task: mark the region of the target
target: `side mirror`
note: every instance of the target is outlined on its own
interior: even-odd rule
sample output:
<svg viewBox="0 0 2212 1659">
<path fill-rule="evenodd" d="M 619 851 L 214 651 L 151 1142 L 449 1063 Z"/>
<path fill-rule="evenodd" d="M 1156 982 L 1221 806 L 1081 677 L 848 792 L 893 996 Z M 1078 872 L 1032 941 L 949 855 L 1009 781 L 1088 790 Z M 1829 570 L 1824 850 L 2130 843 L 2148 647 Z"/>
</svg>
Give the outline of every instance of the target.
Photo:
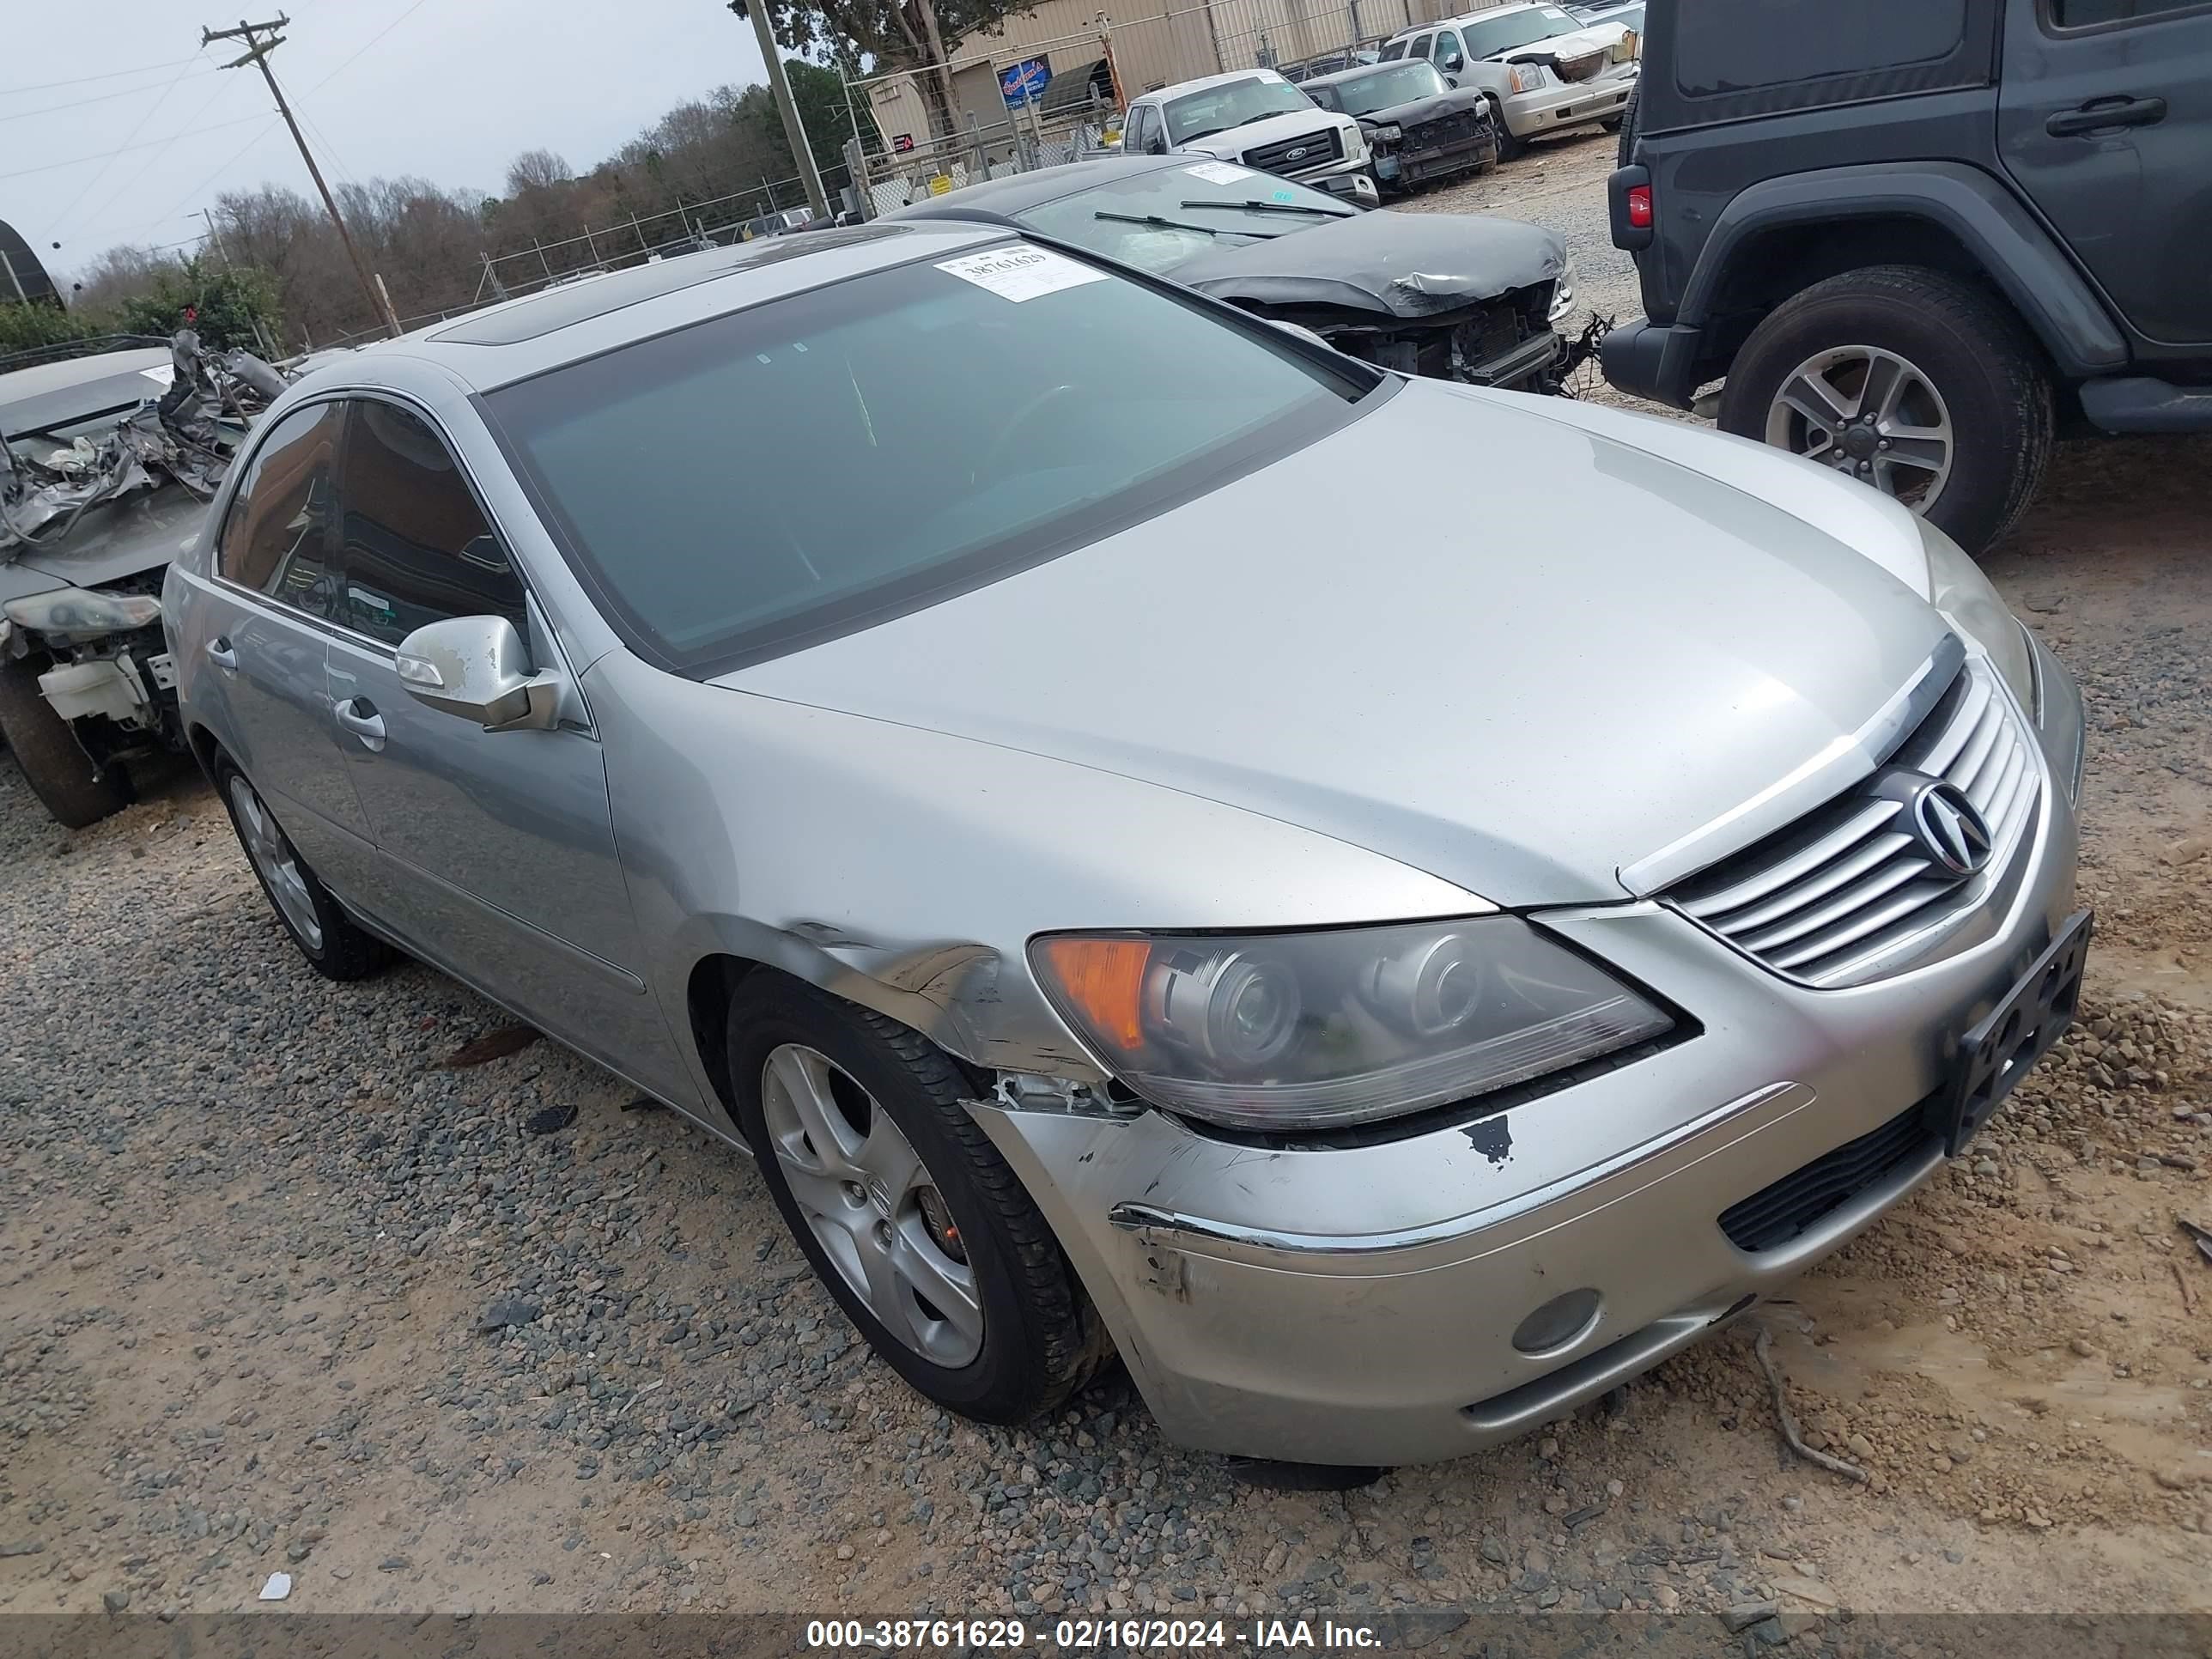
<svg viewBox="0 0 2212 1659">
<path fill-rule="evenodd" d="M 403 686 L 415 698 L 434 709 L 478 723 L 489 731 L 553 729 L 557 722 L 560 684 L 552 674 L 533 672 L 526 645 L 513 623 L 504 617 L 479 616 L 447 619 L 425 625 L 407 635 L 397 649 L 395 667 Z"/>
<path fill-rule="evenodd" d="M 1464 68 L 1464 58 L 1456 52 L 1445 58 L 1441 66 L 1446 73 L 1457 73 Z"/>
</svg>

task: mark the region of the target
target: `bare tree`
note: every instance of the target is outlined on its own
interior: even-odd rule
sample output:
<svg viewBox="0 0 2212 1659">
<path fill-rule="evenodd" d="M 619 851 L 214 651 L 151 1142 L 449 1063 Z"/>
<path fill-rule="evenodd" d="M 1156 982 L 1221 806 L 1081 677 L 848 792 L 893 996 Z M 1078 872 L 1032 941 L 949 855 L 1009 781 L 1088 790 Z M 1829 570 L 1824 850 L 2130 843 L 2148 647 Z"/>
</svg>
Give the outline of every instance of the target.
<svg viewBox="0 0 2212 1659">
<path fill-rule="evenodd" d="M 507 194 L 518 197 L 532 191 L 550 190 L 568 183 L 574 177 L 566 160 L 556 153 L 543 147 L 521 152 L 509 165 L 505 179 Z"/>
</svg>

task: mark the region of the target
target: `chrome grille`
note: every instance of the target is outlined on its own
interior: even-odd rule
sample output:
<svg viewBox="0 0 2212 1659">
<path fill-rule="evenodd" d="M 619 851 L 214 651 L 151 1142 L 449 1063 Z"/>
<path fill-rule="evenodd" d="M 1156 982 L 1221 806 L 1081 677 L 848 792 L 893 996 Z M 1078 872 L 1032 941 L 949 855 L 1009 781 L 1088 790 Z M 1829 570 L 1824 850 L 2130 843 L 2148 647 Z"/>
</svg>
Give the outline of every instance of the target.
<svg viewBox="0 0 2212 1659">
<path fill-rule="evenodd" d="M 1990 831 L 1991 855 L 1980 874 L 1960 880 L 1934 864 L 1903 825 L 1904 804 L 1863 786 L 1672 889 L 1667 896 L 1680 910 L 1778 973 L 1824 988 L 1866 982 L 1913 957 L 1972 910 L 2009 862 L 2033 815 L 2040 787 L 2031 735 L 1986 662 L 1971 658 L 1929 714 L 1887 758 L 1887 766 L 1947 780 L 1971 800 Z"/>
<path fill-rule="evenodd" d="M 1280 174 L 1306 172 L 1342 157 L 1341 131 L 1334 127 L 1255 147 L 1243 153 L 1243 165 L 1256 169 Z"/>
</svg>

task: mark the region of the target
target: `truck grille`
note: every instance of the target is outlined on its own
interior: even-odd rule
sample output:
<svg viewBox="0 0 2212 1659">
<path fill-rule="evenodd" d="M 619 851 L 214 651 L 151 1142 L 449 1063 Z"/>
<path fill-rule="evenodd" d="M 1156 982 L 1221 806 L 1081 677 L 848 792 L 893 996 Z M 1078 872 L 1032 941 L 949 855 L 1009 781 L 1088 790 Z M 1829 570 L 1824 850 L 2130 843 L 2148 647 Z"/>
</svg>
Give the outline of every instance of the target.
<svg viewBox="0 0 2212 1659">
<path fill-rule="evenodd" d="M 1247 167 L 1279 174 L 1305 173 L 1343 156 L 1340 131 L 1334 127 L 1256 147 L 1243 153 L 1243 162 Z"/>
<path fill-rule="evenodd" d="M 1607 51 L 1600 50 L 1578 58 L 1553 60 L 1554 71 L 1559 80 L 1569 84 L 1581 83 L 1595 78 L 1600 72 L 1607 61 Z"/>
<path fill-rule="evenodd" d="M 1890 757 L 1887 766 L 1948 781 L 1970 799 L 1990 831 L 1990 854 L 1979 875 L 1960 878 L 1940 867 L 1906 830 L 1904 803 L 1877 792 L 1878 777 L 1670 890 L 1667 896 L 1678 908 L 1775 971 L 1818 988 L 1842 987 L 1873 980 L 1971 912 L 2008 861 L 2032 817 L 2040 787 L 2031 739 L 2010 700 L 1984 659 L 1973 657 L 1962 667 L 1934 708 Z"/>
</svg>

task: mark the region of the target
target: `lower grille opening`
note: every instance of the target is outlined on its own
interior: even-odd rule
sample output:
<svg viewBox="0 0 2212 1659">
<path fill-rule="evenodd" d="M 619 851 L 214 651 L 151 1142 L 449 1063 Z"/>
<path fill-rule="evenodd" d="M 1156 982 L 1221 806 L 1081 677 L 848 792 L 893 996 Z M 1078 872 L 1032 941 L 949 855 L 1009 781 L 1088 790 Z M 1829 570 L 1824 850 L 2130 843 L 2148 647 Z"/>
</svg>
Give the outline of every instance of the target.
<svg viewBox="0 0 2212 1659">
<path fill-rule="evenodd" d="M 1718 1218 L 1720 1228 L 1737 1249 L 1751 1255 L 1778 1249 L 1796 1239 L 1827 1215 L 1925 1153 L 1939 1139 L 1926 1101 L 1921 1101 L 1873 1130 L 1835 1149 L 1732 1206 Z"/>
</svg>

